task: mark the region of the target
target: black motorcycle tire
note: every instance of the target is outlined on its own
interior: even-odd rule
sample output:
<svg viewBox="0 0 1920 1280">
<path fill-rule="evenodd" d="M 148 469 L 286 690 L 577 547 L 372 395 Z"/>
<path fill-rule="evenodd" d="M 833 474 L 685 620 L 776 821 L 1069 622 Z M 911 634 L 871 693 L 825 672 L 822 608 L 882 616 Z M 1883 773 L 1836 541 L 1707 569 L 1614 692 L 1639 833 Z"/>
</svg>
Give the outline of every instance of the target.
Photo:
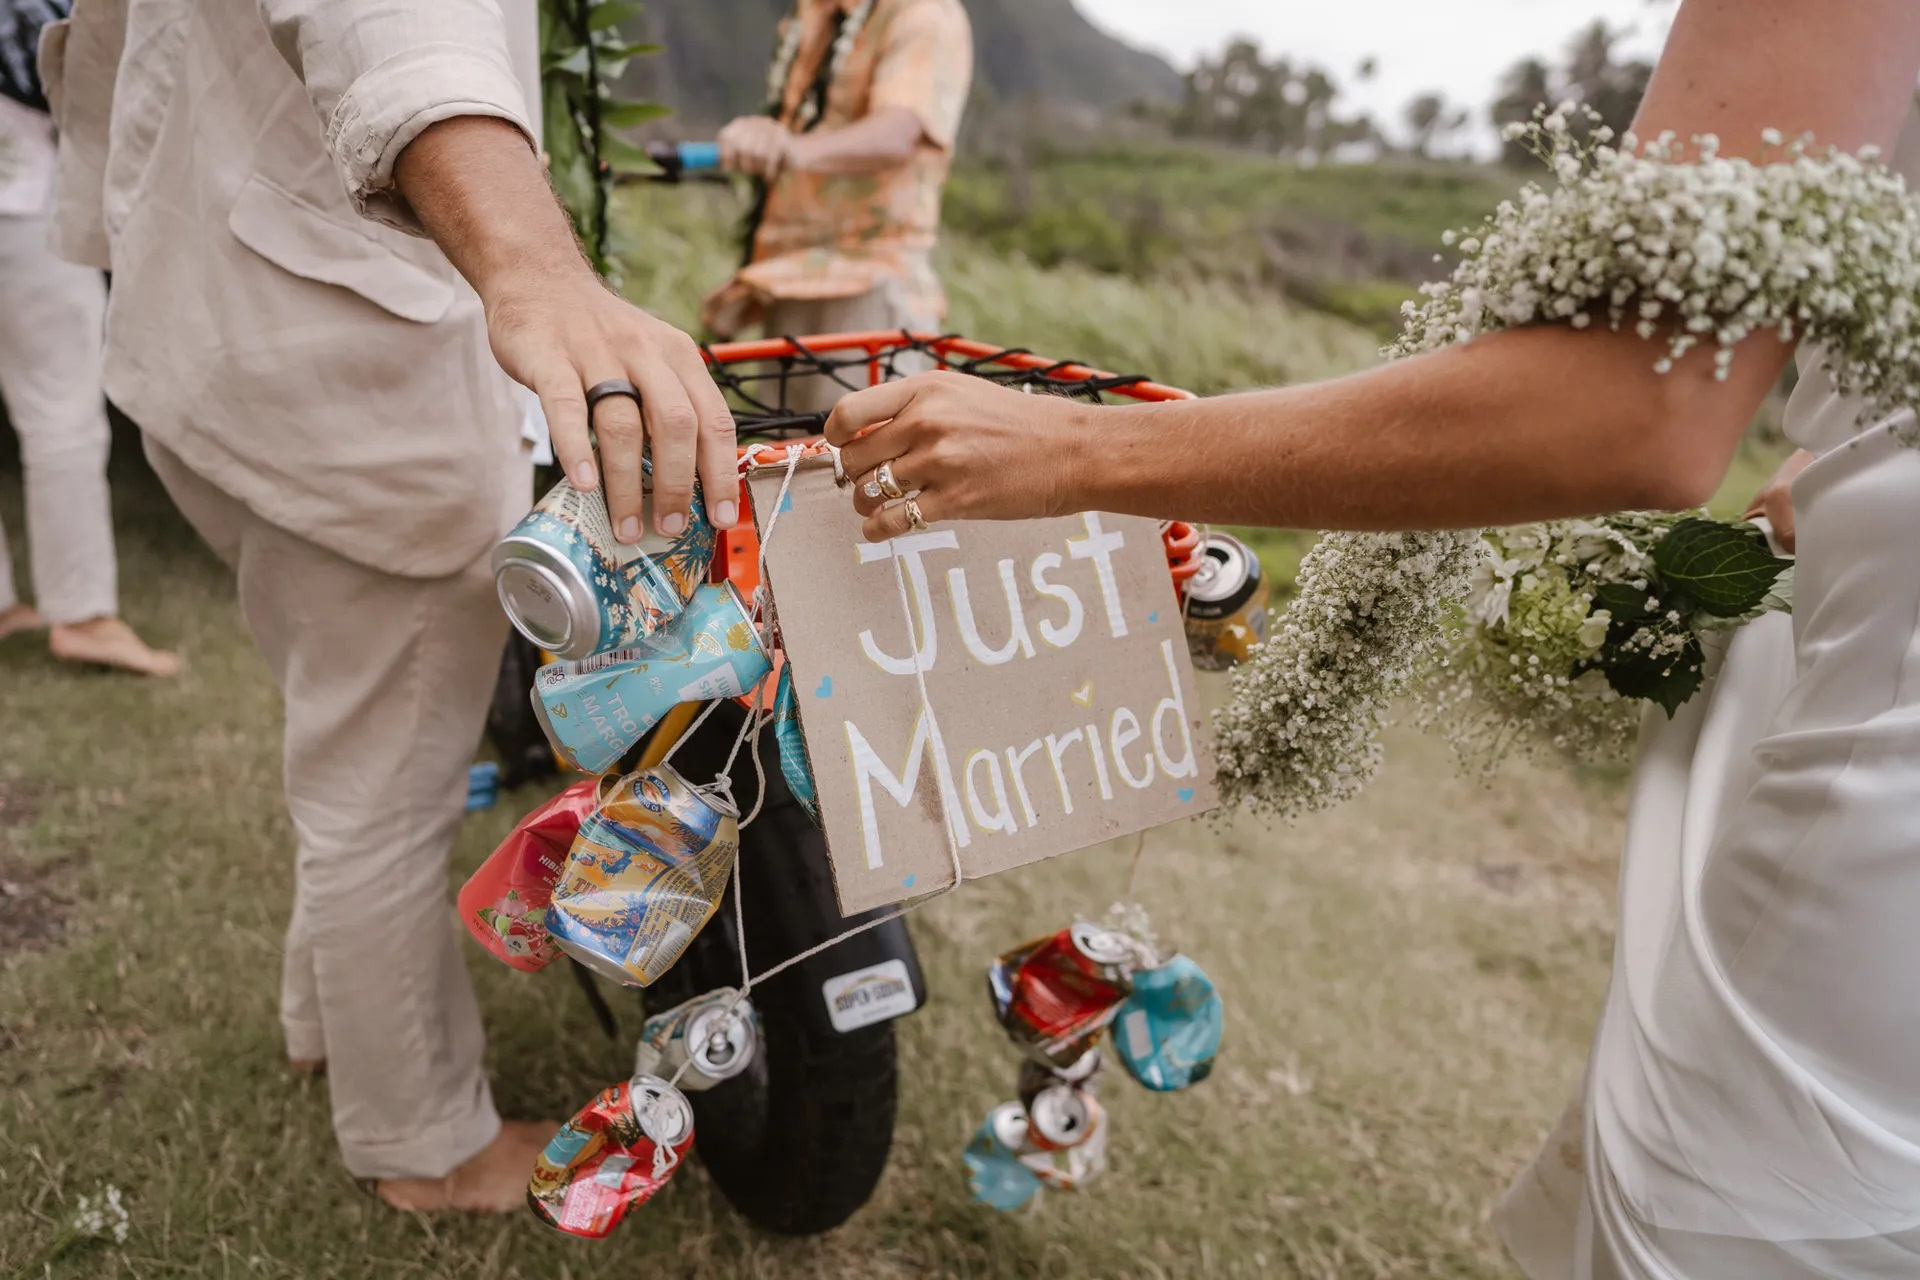
<svg viewBox="0 0 1920 1280">
<path fill-rule="evenodd" d="M 722 1194 L 754 1227 L 789 1236 L 817 1235 L 842 1225 L 870 1199 L 887 1165 L 895 1126 L 898 1082 L 895 1034 L 890 1022 L 838 1033 L 805 1016 L 793 999 L 766 999 L 756 992 L 762 1052 L 742 1076 L 688 1095 L 695 1113 L 695 1150 Z M 705 991 L 740 984 L 740 969 L 730 890 L 713 919 L 676 967 L 643 994 L 648 1011 L 664 1010 Z M 812 855 L 825 867 L 824 837 L 782 782 L 777 763 L 768 762 L 766 803 L 757 819 L 741 833 L 741 862 Z M 829 879 L 815 882 L 819 901 L 807 904 L 829 921 L 840 918 Z M 758 970 L 778 959 L 756 944 L 752 897 L 746 902 L 750 957 Z M 696 740 L 674 762 L 686 766 L 705 753 Z M 752 796 L 752 781 L 735 793 Z"/>
</svg>

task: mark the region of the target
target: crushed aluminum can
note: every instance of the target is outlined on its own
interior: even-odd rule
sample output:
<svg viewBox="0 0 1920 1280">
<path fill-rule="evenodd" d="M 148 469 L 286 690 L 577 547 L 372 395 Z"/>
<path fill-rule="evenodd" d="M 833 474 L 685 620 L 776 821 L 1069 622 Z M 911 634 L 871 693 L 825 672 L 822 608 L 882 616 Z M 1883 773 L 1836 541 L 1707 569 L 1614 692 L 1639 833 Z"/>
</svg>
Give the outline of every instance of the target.
<svg viewBox="0 0 1920 1280">
<path fill-rule="evenodd" d="M 760 1047 L 758 1021 L 750 1002 L 731 989 L 723 989 L 700 997 L 651 1018 L 643 1025 L 636 1053 L 636 1074 L 671 1079 L 687 1067 L 679 1086 L 689 1092 L 705 1090 L 745 1072 L 751 1065 Z"/>
<path fill-rule="evenodd" d="M 1129 1075 L 1151 1091 L 1175 1091 L 1200 1082 L 1211 1072 L 1222 1037 L 1225 1007 L 1216 989 L 1199 965 L 1184 955 L 1176 955 L 1163 965 L 1134 973 L 1133 990 L 1121 1006 L 1110 1029 L 1114 1052 Z"/>
<path fill-rule="evenodd" d="M 783 777 L 789 790 L 810 818 L 818 822 L 817 793 L 801 730 L 791 663 L 783 666 L 777 685 L 773 724 L 776 746 Z"/>
<path fill-rule="evenodd" d="M 561 1128 L 536 1159 L 528 1190 L 528 1204 L 540 1220 L 565 1234 L 596 1239 L 606 1237 L 632 1208 L 652 1198 L 681 1165 L 694 1141 L 694 1115 L 685 1095 L 662 1079 L 640 1076 L 603 1091 Z"/>
<path fill-rule="evenodd" d="M 1257 554 L 1242 541 L 1221 533 L 1207 533 L 1196 553 L 1199 568 L 1185 586 L 1184 621 L 1191 657 L 1197 669 L 1224 671 L 1248 659 L 1253 648 L 1266 639 L 1270 590 Z"/>
<path fill-rule="evenodd" d="M 969 1173 L 969 1190 L 976 1200 L 1002 1212 L 1015 1210 L 1032 1200 L 1041 1190 L 1040 1174 L 1021 1159 L 1021 1152 L 1028 1150 L 1026 1112 L 1016 1101 L 994 1107 L 963 1151 L 963 1162 Z"/>
<path fill-rule="evenodd" d="M 1075 1062 L 1063 1067 L 1055 1067 L 1031 1057 L 1022 1058 L 1019 1070 L 1017 1089 L 1021 1103 L 1031 1114 L 1036 1096 L 1048 1088 L 1062 1083 L 1091 1092 L 1097 1087 L 1105 1056 L 1096 1046 L 1083 1054 Z"/>
<path fill-rule="evenodd" d="M 1104 1110 L 1090 1092 L 1074 1084 L 1056 1083 L 1040 1089 L 1028 1108 L 1028 1143 L 1036 1150 L 1048 1152 L 1065 1151 L 1083 1145 L 1105 1121 Z"/>
<path fill-rule="evenodd" d="M 576 660 L 642 640 L 678 615 L 696 586 L 706 581 L 717 538 L 696 486 L 686 530 L 658 556 L 615 540 L 602 487 L 583 494 L 563 478 L 494 549 L 492 563 L 499 600 L 515 626 L 529 641 L 565 660 Z M 645 475 L 651 476 L 651 462 L 642 462 Z"/>
<path fill-rule="evenodd" d="M 456 910 L 469 932 L 484 949 L 512 967 L 527 971 L 539 971 L 560 954 L 545 925 L 553 888 L 561 876 L 580 826 L 595 807 L 595 782 L 585 780 L 566 789 L 524 816 L 459 891 Z"/>
<path fill-rule="evenodd" d="M 1125 935 L 1084 921 L 1049 936 L 1032 941 L 1001 955 L 988 968 L 988 987 L 1000 1023 L 1018 1047 L 1051 1066 L 1064 1067 L 1078 1061 L 1093 1045 L 1129 991 L 1128 975 L 1141 956 L 1139 945 Z"/>
<path fill-rule="evenodd" d="M 719 795 L 694 788 L 676 771 L 665 764 L 601 785 L 598 809 L 583 823 L 551 899 L 545 924 L 555 943 L 590 970 L 625 985 L 646 987 L 666 973 L 712 916 L 728 884 L 738 853 L 738 813 Z"/>
<path fill-rule="evenodd" d="M 1021 1163 L 1033 1172 L 1045 1188 L 1060 1191 L 1080 1190 L 1106 1170 L 1109 1130 L 1107 1114 L 1096 1106 L 1087 1132 L 1074 1146 L 1047 1151 L 1036 1143 L 1030 1126 L 1027 1148 L 1020 1156 Z"/>
<path fill-rule="evenodd" d="M 772 668 L 744 599 L 731 583 L 700 585 L 681 614 L 660 631 L 636 644 L 577 661 L 551 663 L 539 669 L 529 697 L 548 739 L 563 762 L 584 773 L 607 772 L 677 705 L 739 696 L 754 689 Z"/>
</svg>

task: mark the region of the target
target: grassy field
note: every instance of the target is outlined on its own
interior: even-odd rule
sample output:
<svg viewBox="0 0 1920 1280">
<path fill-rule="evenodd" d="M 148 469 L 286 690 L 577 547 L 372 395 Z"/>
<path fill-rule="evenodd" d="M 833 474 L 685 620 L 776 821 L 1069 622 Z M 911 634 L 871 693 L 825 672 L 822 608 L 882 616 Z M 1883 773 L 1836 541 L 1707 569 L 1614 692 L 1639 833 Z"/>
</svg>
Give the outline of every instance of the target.
<svg viewBox="0 0 1920 1280">
<path fill-rule="evenodd" d="M 1111 901 L 1125 876 L 1125 849 L 1097 848 L 973 885 L 915 918 L 933 999 L 900 1027 L 903 1091 L 894 1162 L 872 1204 L 842 1231 L 820 1241 L 776 1241 L 745 1230 L 695 1166 L 603 1246 L 550 1236 L 530 1220 L 416 1219 L 386 1211 L 339 1172 L 320 1085 L 285 1070 L 275 1015 L 279 937 L 288 909 L 290 832 L 279 802 L 278 703 L 263 666 L 244 640 L 227 576 L 185 529 L 122 441 L 116 491 L 126 612 L 148 633 L 188 655 L 182 679 L 156 686 L 56 667 L 33 637 L 0 642 L 0 1203 L 0 1276 L 21 1275 L 72 1219 L 80 1197 L 119 1187 L 132 1217 L 125 1245 L 86 1245 L 43 1271 L 58 1277 L 766 1277 L 1312 1277 L 1508 1276 L 1484 1212 L 1572 1091 L 1609 962 L 1613 859 L 1621 828 L 1618 781 L 1540 765 L 1514 766 L 1491 789 L 1456 778 L 1440 743 L 1399 735 L 1370 801 L 1294 826 L 1169 827 L 1153 835 L 1141 885 L 1161 931 L 1204 963 L 1229 1001 L 1229 1036 L 1219 1072 L 1192 1094 L 1158 1098 L 1115 1084 L 1113 1171 L 1087 1193 L 1004 1218 L 969 1203 L 958 1152 L 983 1113 L 1011 1093 L 1014 1059 L 978 993 L 981 967 L 1000 948 Z M 944 255 L 960 329 L 1215 391 L 1351 369 L 1371 358 L 1372 337 L 1270 297 L 1197 281 L 1175 286 L 1011 263 L 986 245 L 960 242 Z M 630 1056 L 600 1036 L 566 974 L 518 975 L 472 950 L 501 1105 L 515 1115 L 560 1117 L 623 1072 Z M 628 282 L 633 295 L 685 321 L 697 290 L 722 274 L 728 256 L 708 193 L 642 192 L 623 219 L 656 266 Z M 518 793 L 467 824 L 451 875 L 456 884 L 538 796 Z M 18 472 L 0 470 L 0 514 L 19 529 Z M 1278 562 L 1299 542 L 1269 542 Z"/>
</svg>

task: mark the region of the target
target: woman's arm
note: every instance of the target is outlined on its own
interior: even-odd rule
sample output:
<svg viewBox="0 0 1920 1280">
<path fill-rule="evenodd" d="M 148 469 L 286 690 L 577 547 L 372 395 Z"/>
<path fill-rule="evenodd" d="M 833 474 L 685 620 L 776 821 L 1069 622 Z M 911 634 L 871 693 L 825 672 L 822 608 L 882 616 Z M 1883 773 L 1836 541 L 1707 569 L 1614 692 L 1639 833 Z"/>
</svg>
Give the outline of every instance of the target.
<svg viewBox="0 0 1920 1280">
<path fill-rule="evenodd" d="M 1499 334 L 1334 381 L 1206 401 L 1103 410 L 1010 393 L 969 380 L 935 377 L 872 389 L 844 400 L 827 427 L 857 474 L 890 460 L 899 485 L 925 490 L 919 504 L 927 519 L 1024 517 L 1093 508 L 1279 526 L 1395 529 L 1495 524 L 1629 507 L 1694 505 L 1710 494 L 1790 350 L 1772 337 L 1751 338 L 1738 351 L 1727 381 L 1714 379 L 1711 353 L 1698 349 L 1664 376 L 1653 371 L 1662 349 L 1629 333 L 1544 326 Z M 1635 126 L 1640 135 L 1718 133 L 1724 154 L 1762 157 L 1761 130 L 1806 133 L 1845 150 L 1890 145 L 1909 106 L 1920 61 L 1920 6 L 1908 0 L 1858 0 L 1839 6 L 1808 0 L 1685 0 Z M 906 527 L 902 510 L 884 510 L 855 486 L 870 538 L 893 536 Z"/>
</svg>

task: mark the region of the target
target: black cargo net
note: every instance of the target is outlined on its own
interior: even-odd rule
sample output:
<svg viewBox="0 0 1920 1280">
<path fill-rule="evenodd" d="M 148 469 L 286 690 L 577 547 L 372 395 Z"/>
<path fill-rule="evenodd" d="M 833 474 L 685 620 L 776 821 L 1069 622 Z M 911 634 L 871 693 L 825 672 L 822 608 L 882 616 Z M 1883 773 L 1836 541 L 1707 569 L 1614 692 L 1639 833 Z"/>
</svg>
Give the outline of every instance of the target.
<svg viewBox="0 0 1920 1280">
<path fill-rule="evenodd" d="M 820 435 L 827 415 L 822 412 L 801 412 L 788 407 L 792 393 L 801 386 L 809 386 L 808 399 L 818 401 L 820 381 L 830 382 L 841 394 L 941 367 L 1027 392 L 1058 395 L 1093 403 L 1133 402 L 1121 393 L 1149 381 L 1141 375 L 1086 375 L 1087 367 L 1071 361 L 1054 361 L 1022 368 L 1019 359 L 1033 355 L 1027 348 L 1007 348 L 972 357 L 943 347 L 946 338 L 922 339 L 905 332 L 877 351 L 856 348 L 827 352 L 813 351 L 802 338 L 785 337 L 791 352 L 766 360 L 715 362 L 711 348 L 706 348 L 712 375 L 729 397 L 741 437 L 785 438 Z"/>
</svg>

